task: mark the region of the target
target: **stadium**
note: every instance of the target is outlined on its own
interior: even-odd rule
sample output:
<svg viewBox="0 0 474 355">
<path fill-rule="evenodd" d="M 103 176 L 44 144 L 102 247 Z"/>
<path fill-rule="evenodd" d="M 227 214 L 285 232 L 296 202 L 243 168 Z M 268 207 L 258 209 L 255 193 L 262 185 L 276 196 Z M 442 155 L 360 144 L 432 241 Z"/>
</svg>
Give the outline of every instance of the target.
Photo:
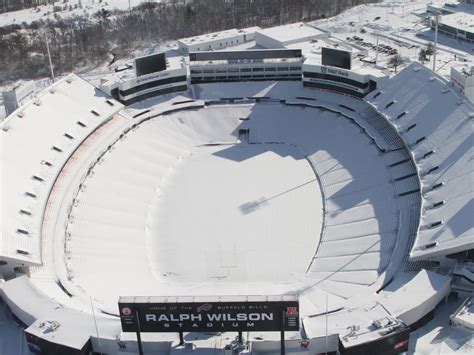
<svg viewBox="0 0 474 355">
<path fill-rule="evenodd" d="M 190 53 L 188 57 L 154 57 L 146 61 L 137 77 L 102 83 L 98 88 L 73 73 L 55 83 L 13 112 L 1 125 L 2 154 L 2 234 L 0 248 L 1 297 L 16 321 L 24 327 L 30 351 L 49 354 L 130 353 L 170 354 L 181 351 L 269 354 L 281 353 L 280 331 L 249 331 L 238 342 L 230 332 L 185 333 L 182 341 L 173 333 L 142 333 L 139 340 L 134 332 L 123 332 L 118 305 L 120 297 L 151 303 L 158 296 L 162 302 L 236 302 L 299 299 L 299 330 L 285 332 L 284 345 L 287 354 L 341 353 L 345 354 L 400 353 L 408 350 L 409 334 L 433 318 L 436 306 L 450 295 L 455 278 L 465 280 L 464 291 L 457 282 L 457 292 L 469 294 L 472 285 L 473 213 L 473 104 L 443 78 L 416 62 L 389 79 L 342 64 L 348 56 L 326 58 L 331 63 L 306 63 L 298 49 L 261 49 L 252 51 L 214 51 Z M 264 313 L 250 313 L 240 320 L 271 319 Z"/>
</svg>

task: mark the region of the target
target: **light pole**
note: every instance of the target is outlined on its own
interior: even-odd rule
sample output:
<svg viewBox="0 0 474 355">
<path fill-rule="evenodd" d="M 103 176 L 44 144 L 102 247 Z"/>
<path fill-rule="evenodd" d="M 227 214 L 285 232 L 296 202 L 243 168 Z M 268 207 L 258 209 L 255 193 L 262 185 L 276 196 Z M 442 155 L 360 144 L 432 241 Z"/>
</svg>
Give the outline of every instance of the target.
<svg viewBox="0 0 474 355">
<path fill-rule="evenodd" d="M 44 34 L 46 45 L 48 57 L 50 68 L 52 80 L 54 83 L 55 79 L 53 67 L 50 51 L 49 47 L 49 43 L 47 35 L 47 29 L 46 31 L 45 29 Z"/>
<path fill-rule="evenodd" d="M 378 49 L 379 45 L 379 33 L 377 32 L 375 32 L 376 40 L 376 56 L 375 63 L 377 66 L 378 61 L 379 47 Z"/>
<path fill-rule="evenodd" d="M 436 54 L 437 50 L 438 34 L 439 13 L 440 12 L 436 12 L 435 15 L 436 20 L 435 27 L 435 39 L 434 44 L 433 63 L 433 72 L 435 72 L 436 66 Z"/>
</svg>

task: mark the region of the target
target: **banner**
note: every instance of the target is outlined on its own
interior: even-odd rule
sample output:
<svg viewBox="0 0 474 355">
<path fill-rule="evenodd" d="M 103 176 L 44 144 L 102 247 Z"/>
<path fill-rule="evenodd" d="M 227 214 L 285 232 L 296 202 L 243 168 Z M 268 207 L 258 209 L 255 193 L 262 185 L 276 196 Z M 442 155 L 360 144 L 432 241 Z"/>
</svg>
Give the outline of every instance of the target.
<svg viewBox="0 0 474 355">
<path fill-rule="evenodd" d="M 256 301 L 228 302 L 168 302 L 164 303 L 146 302 L 131 302 L 121 298 L 119 302 L 119 309 L 122 325 L 122 331 L 127 332 L 138 332 L 138 325 L 141 332 L 188 332 L 265 331 L 282 331 L 284 317 L 285 331 L 299 331 L 299 306 L 298 301 Z"/>
</svg>

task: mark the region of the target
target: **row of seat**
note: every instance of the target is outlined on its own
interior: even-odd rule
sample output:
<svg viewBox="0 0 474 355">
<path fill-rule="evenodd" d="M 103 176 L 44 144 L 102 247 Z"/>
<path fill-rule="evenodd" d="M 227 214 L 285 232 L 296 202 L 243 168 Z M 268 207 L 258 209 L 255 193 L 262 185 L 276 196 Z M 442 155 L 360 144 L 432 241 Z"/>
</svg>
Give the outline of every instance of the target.
<svg viewBox="0 0 474 355">
<path fill-rule="evenodd" d="M 365 100 L 383 115 L 398 132 L 408 147 L 415 163 L 422 188 L 422 204 L 419 209 L 421 218 L 416 240 L 411 253 L 412 258 L 425 258 L 438 257 L 474 248 L 474 227 L 471 220 L 474 210 L 472 181 L 474 177 L 474 169 L 471 162 L 474 151 L 474 134 L 472 122 L 474 115 L 473 105 L 458 95 L 444 80 L 421 65 L 415 63 L 385 84 L 378 91 L 367 96 Z"/>
</svg>

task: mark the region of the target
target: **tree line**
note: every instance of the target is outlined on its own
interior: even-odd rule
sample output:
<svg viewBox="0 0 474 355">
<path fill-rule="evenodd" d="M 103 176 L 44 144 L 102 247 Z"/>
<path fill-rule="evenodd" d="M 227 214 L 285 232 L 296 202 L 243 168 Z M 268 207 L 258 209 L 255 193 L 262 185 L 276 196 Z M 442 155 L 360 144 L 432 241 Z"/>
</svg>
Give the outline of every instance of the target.
<svg viewBox="0 0 474 355">
<path fill-rule="evenodd" d="M 379 1 L 375 0 L 196 0 L 190 1 L 170 0 L 165 3 L 145 2 L 129 11 L 108 11 L 103 9 L 94 14 L 62 18 L 58 13 L 53 20 L 42 20 L 31 23 L 16 24 L 0 28 L 0 82 L 16 80 L 22 78 L 37 78 L 47 76 L 49 72 L 45 38 L 48 38 L 53 64 L 57 75 L 76 70 L 89 70 L 110 60 L 111 52 L 120 57 L 127 57 L 133 49 L 146 48 L 170 40 L 234 28 L 241 28 L 254 26 L 267 27 L 301 21 L 308 21 L 333 16 L 353 6 Z"/>
<path fill-rule="evenodd" d="M 56 1 L 52 0 L 0 0 L 0 13 L 14 11 L 16 11 L 24 9 L 36 7 L 42 5 L 47 5 L 52 4 Z"/>
</svg>

